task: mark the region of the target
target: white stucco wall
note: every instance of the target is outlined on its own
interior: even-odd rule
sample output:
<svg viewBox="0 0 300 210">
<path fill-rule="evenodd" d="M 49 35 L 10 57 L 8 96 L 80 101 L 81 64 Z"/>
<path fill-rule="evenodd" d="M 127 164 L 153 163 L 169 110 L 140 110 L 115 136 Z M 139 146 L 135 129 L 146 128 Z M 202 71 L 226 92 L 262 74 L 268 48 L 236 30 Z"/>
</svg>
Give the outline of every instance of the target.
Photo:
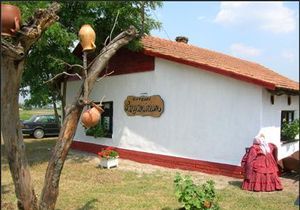
<svg viewBox="0 0 300 210">
<path fill-rule="evenodd" d="M 261 131 L 266 135 L 266 140 L 275 144 L 278 148 L 278 159 L 281 159 L 290 155 L 299 150 L 299 141 L 294 143 L 282 144 L 280 139 L 281 115 L 281 110 L 290 111 L 294 111 L 294 117 L 295 119 L 299 118 L 299 96 L 291 96 L 291 103 L 292 104 L 288 105 L 287 100 L 288 95 L 275 96 L 274 100 L 274 104 L 272 104 L 270 99 L 271 95 L 268 91 L 264 89 L 262 95 L 262 100 L 263 104 L 262 109 Z"/>
<path fill-rule="evenodd" d="M 246 146 L 251 146 L 253 138 L 261 128 L 262 112 L 262 88 L 258 86 L 213 73 L 161 59 L 155 59 L 155 71 L 151 72 L 112 76 L 104 79 L 95 85 L 90 98 L 98 102 L 105 94 L 105 101 L 113 101 L 113 138 L 96 138 L 85 136 L 82 126 L 79 125 L 74 139 L 97 144 L 102 144 L 127 149 L 189 158 L 229 164 L 239 165 Z M 140 96 L 144 92 L 149 96 L 154 95 L 160 95 L 165 104 L 165 111 L 159 118 L 136 116 L 130 117 L 124 112 L 123 103 L 128 95 Z M 71 101 L 80 85 L 79 81 L 68 82 L 68 92 L 67 101 Z"/>
</svg>

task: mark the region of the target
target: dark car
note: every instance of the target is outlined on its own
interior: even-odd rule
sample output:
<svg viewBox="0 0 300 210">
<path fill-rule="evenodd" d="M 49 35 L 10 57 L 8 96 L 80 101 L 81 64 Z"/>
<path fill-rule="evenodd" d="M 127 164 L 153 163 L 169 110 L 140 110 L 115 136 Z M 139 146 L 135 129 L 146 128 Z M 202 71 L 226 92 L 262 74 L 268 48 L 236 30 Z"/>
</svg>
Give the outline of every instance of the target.
<svg viewBox="0 0 300 210">
<path fill-rule="evenodd" d="M 36 138 L 42 138 L 46 135 L 58 135 L 60 130 L 59 124 L 61 123 L 56 121 L 56 117 L 53 115 L 34 115 L 28 120 L 26 120 L 22 122 L 22 133 L 24 134 L 28 134 L 35 137 Z"/>
</svg>

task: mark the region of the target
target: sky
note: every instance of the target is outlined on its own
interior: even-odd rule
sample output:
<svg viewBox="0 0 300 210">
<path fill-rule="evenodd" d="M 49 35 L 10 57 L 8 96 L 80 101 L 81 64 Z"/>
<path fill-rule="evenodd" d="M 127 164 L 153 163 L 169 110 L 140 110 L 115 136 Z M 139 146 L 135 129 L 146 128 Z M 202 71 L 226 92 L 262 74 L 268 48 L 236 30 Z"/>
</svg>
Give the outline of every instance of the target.
<svg viewBox="0 0 300 210">
<path fill-rule="evenodd" d="M 258 63 L 282 75 L 299 82 L 299 2 L 282 2 L 278 1 L 270 2 L 256 2 L 252 1 L 234 2 L 227 2 L 175 1 L 173 2 L 163 2 L 163 6 L 151 12 L 152 17 L 161 22 L 163 27 L 159 30 L 152 30 L 151 35 L 170 40 L 174 40 L 178 36 L 186 36 L 189 40 L 189 44 L 230 55 L 250 61 Z"/>
</svg>

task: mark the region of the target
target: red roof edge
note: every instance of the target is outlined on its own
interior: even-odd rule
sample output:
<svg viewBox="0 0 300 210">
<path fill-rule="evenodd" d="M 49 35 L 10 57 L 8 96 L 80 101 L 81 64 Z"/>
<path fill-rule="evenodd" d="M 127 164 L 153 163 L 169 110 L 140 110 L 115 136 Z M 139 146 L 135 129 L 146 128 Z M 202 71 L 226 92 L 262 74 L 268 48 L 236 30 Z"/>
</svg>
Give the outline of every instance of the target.
<svg viewBox="0 0 300 210">
<path fill-rule="evenodd" d="M 183 64 L 184 64 L 205 70 L 216 73 L 226 76 L 243 81 L 261 86 L 262 86 L 270 90 L 275 90 L 276 86 L 274 83 L 272 83 L 253 78 L 242 75 L 229 71 L 227 71 L 223 69 L 210 66 L 205 64 L 201 64 L 183 59 L 174 57 L 173 56 L 165 55 L 160 53 L 154 52 L 150 50 L 144 49 L 143 52 L 147 55 L 153 56 L 173 61 Z"/>
</svg>

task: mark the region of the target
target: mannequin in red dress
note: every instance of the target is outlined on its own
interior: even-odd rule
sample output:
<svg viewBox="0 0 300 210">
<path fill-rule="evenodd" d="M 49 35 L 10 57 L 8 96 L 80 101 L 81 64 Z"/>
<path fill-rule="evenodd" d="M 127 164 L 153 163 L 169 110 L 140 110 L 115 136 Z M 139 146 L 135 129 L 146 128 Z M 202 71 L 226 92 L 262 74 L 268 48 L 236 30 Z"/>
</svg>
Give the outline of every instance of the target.
<svg viewBox="0 0 300 210">
<path fill-rule="evenodd" d="M 250 148 L 248 154 L 244 156 L 241 165 L 243 169 L 244 173 L 244 180 L 242 186 L 242 190 L 257 191 L 264 191 L 268 192 L 278 190 L 283 190 L 281 182 L 278 176 L 277 157 L 277 147 L 273 144 L 266 142 L 263 133 L 258 136 L 254 138 L 253 144 Z"/>
</svg>

